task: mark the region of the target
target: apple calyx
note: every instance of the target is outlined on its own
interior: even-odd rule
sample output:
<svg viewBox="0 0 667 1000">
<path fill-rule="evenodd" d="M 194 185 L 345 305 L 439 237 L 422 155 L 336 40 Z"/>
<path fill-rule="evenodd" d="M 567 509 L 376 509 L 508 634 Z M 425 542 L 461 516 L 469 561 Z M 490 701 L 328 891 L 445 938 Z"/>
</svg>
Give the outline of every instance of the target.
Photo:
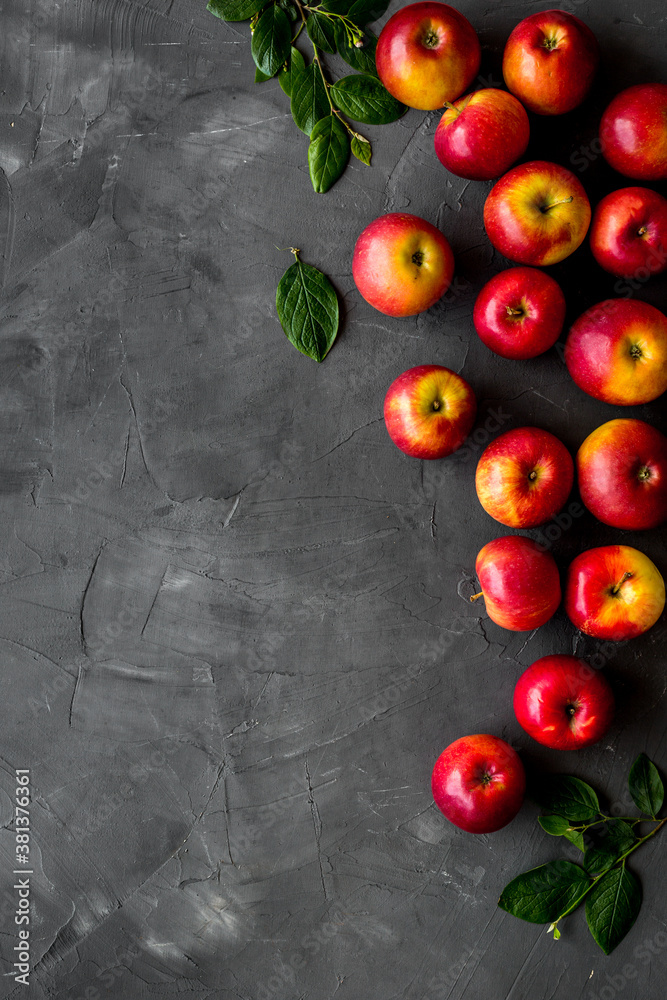
<svg viewBox="0 0 667 1000">
<path fill-rule="evenodd" d="M 424 262 L 424 253 L 420 250 L 416 250 L 413 254 L 411 260 L 417 267 L 421 267 Z"/>
<path fill-rule="evenodd" d="M 540 45 L 548 51 L 552 51 L 557 48 L 559 43 L 559 39 L 554 35 L 550 36 L 545 36 Z"/>
<path fill-rule="evenodd" d="M 528 475 L 528 478 L 530 482 L 534 482 L 538 478 L 538 474 L 537 470 L 533 469 Z"/>
<path fill-rule="evenodd" d="M 648 230 L 646 226 L 642 226 L 637 232 L 637 237 L 641 237 L 645 236 L 648 232 Z"/>
<path fill-rule="evenodd" d="M 543 205 L 539 206 L 542 213 L 545 214 L 552 209 L 552 208 L 562 204 L 569 204 L 574 200 L 572 195 L 567 198 L 557 200 L 547 205 Z"/>
<path fill-rule="evenodd" d="M 610 592 L 612 596 L 617 596 L 619 593 L 622 585 L 629 579 L 634 575 L 631 571 L 626 571 L 620 581 L 612 588 Z"/>
<path fill-rule="evenodd" d="M 422 44 L 427 48 L 432 49 L 437 47 L 440 41 L 439 32 L 434 28 L 429 26 L 422 38 Z"/>
<path fill-rule="evenodd" d="M 651 471 L 649 467 L 644 465 L 639 470 L 637 474 L 638 481 L 644 482 L 651 478 Z"/>
<path fill-rule="evenodd" d="M 637 344 L 633 344 L 630 349 L 629 353 L 632 358 L 638 360 L 643 357 L 643 353 L 641 347 Z"/>
</svg>

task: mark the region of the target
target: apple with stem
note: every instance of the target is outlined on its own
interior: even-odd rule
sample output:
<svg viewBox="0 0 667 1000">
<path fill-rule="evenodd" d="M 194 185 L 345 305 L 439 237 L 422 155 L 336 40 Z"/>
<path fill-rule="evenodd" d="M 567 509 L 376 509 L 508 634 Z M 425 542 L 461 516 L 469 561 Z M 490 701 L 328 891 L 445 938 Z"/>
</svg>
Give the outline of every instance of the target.
<svg viewBox="0 0 667 1000">
<path fill-rule="evenodd" d="M 662 273 L 667 267 L 667 200 L 657 192 L 644 187 L 627 187 L 612 192 L 601 200 L 594 212 L 589 235 L 591 250 L 598 264 L 605 270 L 617 276 L 645 280 L 652 275 Z"/>
<path fill-rule="evenodd" d="M 530 129 L 527 113 L 519 101 L 509 93 L 495 88 L 485 88 L 445 104 L 446 109 L 437 126 L 434 138 L 435 151 L 441 163 L 452 173 L 462 178 L 482 181 L 498 178 L 523 155 L 528 145 Z"/>
<path fill-rule="evenodd" d="M 556 750 L 575 750 L 598 742 L 608 730 L 614 715 L 615 703 L 611 686 L 600 671 L 595 670 L 579 657 L 563 654 L 552 654 L 540 658 L 524 671 L 516 684 L 513 697 L 513 706 L 517 720 L 523 729 L 540 744 Z"/>
<path fill-rule="evenodd" d="M 552 617 L 560 604 L 561 592 L 559 573 L 553 556 L 528 537 L 517 535 L 495 538 L 480 549 L 476 561 L 476 572 L 481 588 L 480 592 L 470 597 L 471 602 L 484 597 L 487 612 L 492 621 L 504 628 L 514 631 L 528 631 L 541 626 Z"/>
<path fill-rule="evenodd" d="M 526 780 L 524 767 L 516 751 L 502 739 L 488 734 L 477 734 L 459 738 L 449 745 L 438 757 L 432 772 L 432 791 L 435 803 L 448 820 L 464 831 L 479 834 L 495 832 L 508 824 L 519 813 L 525 794 Z"/>
<path fill-rule="evenodd" d="M 575 627 L 585 634 L 596 638 L 620 641 L 637 637 L 652 627 L 661 616 L 665 603 L 665 587 L 663 579 L 655 564 L 643 553 L 632 547 L 624 545 L 609 545 L 586 550 L 574 559 L 568 570 L 565 592 L 565 610 Z"/>
<path fill-rule="evenodd" d="M 584 240 L 591 218 L 590 203 L 582 185 L 572 172 L 556 164 L 546 161 L 529 161 L 513 168 L 498 180 L 487 197 L 484 207 L 484 225 L 492 245 L 509 259 L 520 264 L 546 266 L 560 262 L 576 250 Z"/>
<path fill-rule="evenodd" d="M 444 293 L 450 285 L 454 269 L 454 257 L 448 242 L 439 230 L 422 218 L 406 213 L 389 213 L 377 218 L 364 229 L 357 240 L 353 253 L 352 272 L 355 283 L 360 293 L 367 302 L 383 314 L 395 317 L 411 316 L 429 309 Z"/>
<path fill-rule="evenodd" d="M 473 312 L 473 323 L 480 338 L 487 347 L 503 358 L 514 360 L 526 360 L 542 354 L 555 344 L 562 331 L 566 310 L 565 298 L 559 285 L 550 275 L 532 267 L 516 267 L 503 270 L 488 281 L 477 297 Z"/>
<path fill-rule="evenodd" d="M 399 449 L 410 456 L 425 459 L 437 459 L 449 455 L 462 445 L 474 424 L 477 407 L 474 392 L 466 380 L 446 367 L 431 364 L 418 366 L 403 372 L 390 386 L 385 396 L 384 417 L 389 436 Z"/>
<path fill-rule="evenodd" d="M 667 83 L 644 83 L 632 86 L 620 92 L 611 102 L 603 113 L 600 126 L 600 139 L 602 152 L 608 163 L 621 174 L 642 181 L 667 180 Z"/>
</svg>

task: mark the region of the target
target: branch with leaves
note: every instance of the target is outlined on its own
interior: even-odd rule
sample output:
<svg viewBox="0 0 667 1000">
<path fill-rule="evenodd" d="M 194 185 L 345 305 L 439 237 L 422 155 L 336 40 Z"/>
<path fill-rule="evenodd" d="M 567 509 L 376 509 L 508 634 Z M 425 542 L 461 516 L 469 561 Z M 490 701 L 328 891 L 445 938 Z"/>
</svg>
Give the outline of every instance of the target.
<svg viewBox="0 0 667 1000">
<path fill-rule="evenodd" d="M 645 754 L 640 754 L 630 770 L 628 782 L 630 794 L 641 815 L 617 817 L 602 813 L 597 794 L 591 786 L 577 778 L 565 775 L 554 776 L 533 792 L 533 797 L 547 813 L 538 820 L 544 831 L 554 836 L 563 836 L 583 852 L 582 866 L 565 859 L 550 862 L 517 876 L 503 890 L 498 905 L 511 914 L 529 922 L 547 923 L 556 940 L 562 935 L 558 924 L 584 902 L 587 923 L 592 936 L 605 954 L 609 954 L 628 932 L 636 920 L 642 901 L 641 887 L 636 877 L 627 867 L 628 857 L 657 833 L 667 821 L 657 817 L 664 803 L 664 786 L 656 767 Z M 651 827 L 645 833 L 639 830 L 647 825 Z"/>
<path fill-rule="evenodd" d="M 255 82 L 264 82 L 275 77 L 290 101 L 292 116 L 296 124 L 310 139 L 308 150 L 309 173 L 314 190 L 319 193 L 327 191 L 343 173 L 351 153 L 363 163 L 370 165 L 372 144 L 349 121 L 372 125 L 384 124 L 397 120 L 407 108 L 392 97 L 377 77 L 375 62 L 376 37 L 367 25 L 384 14 L 388 6 L 386 0 L 325 0 L 312 4 L 297 0 L 210 0 L 206 9 L 225 21 L 251 21 L 251 53 L 256 67 Z M 337 54 L 357 72 L 332 82 L 321 53 Z M 295 44 L 304 29 L 312 47 L 312 58 L 309 63 Z"/>
</svg>

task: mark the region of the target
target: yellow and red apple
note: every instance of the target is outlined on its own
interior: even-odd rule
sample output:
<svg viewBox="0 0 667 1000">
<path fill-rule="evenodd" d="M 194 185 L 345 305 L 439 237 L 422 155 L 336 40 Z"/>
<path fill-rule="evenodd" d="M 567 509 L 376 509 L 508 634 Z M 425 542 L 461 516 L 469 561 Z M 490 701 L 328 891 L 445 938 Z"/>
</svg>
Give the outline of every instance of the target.
<svg viewBox="0 0 667 1000">
<path fill-rule="evenodd" d="M 598 264 L 607 271 L 619 277 L 631 277 L 643 281 L 667 269 L 667 200 L 657 192 L 644 187 L 627 187 L 612 192 L 603 198 L 596 208 L 592 220 L 589 238 L 592 252 Z"/>
<path fill-rule="evenodd" d="M 558 339 L 562 330 L 566 311 L 566 302 L 560 286 L 551 276 L 535 268 L 518 267 L 505 269 L 491 278 L 478 294 L 473 311 L 473 323 L 480 338 L 486 346 L 503 358 L 521 360 L 533 358 L 551 348 Z"/>
<path fill-rule="evenodd" d="M 454 269 L 454 257 L 448 242 L 441 232 L 424 219 L 407 213 L 388 213 L 377 218 L 363 230 L 356 242 L 353 255 L 352 272 L 356 286 L 365 300 L 380 312 L 395 317 L 403 317 L 417 314 L 431 307 L 444 293 L 450 285 Z"/>
<path fill-rule="evenodd" d="M 496 520 L 507 526 L 517 528 L 531 528 L 545 523 L 562 509 L 572 488 L 574 476 L 574 462 L 565 445 L 549 432 L 535 427 L 519 427 L 500 435 L 483 452 L 476 469 L 476 489 L 478 498 L 485 511 Z"/>
<path fill-rule="evenodd" d="M 584 240 L 591 218 L 590 202 L 581 184 L 571 171 L 549 161 L 530 161 L 513 168 L 496 182 L 486 200 L 484 207 L 484 225 L 492 245 L 509 259 L 521 264 L 544 266 L 557 263 L 573 253 Z"/>
<path fill-rule="evenodd" d="M 626 299 L 609 299 L 595 305 L 579 317 L 569 331 L 564 350 L 565 363 L 574 381 L 584 392 L 601 401 L 622 406 L 640 405 L 658 398 L 667 388 L 667 317 L 655 307 L 643 301 Z"/>
<path fill-rule="evenodd" d="M 665 587 L 663 578 L 654 563 L 643 553 L 632 547 L 624 545 L 609 545 L 586 550 L 574 559 L 568 570 L 565 592 L 565 610 L 575 627 L 587 635 L 606 640 L 621 641 L 639 636 L 652 627 L 661 616 L 665 603 Z"/>
<path fill-rule="evenodd" d="M 478 72 L 481 58 L 481 48 L 476 32 L 468 20 L 455 8 L 441 2 L 417 2 L 401 8 L 385 24 L 378 39 L 376 50 L 376 66 L 379 78 L 389 92 L 398 100 L 410 107 L 422 110 L 435 110 L 456 99 L 468 88 Z"/>
<path fill-rule="evenodd" d="M 603 113 L 600 126 L 600 137 L 602 153 L 610 165 L 621 174 L 637 180 L 652 181 L 667 179 L 667 83 L 645 83 L 629 87 L 618 94 L 611 102 Z"/>
<path fill-rule="evenodd" d="M 599 521 L 616 528 L 630 530 L 640 530 L 658 527 L 667 519 L 667 437 L 654 427 L 639 419 L 620 418 L 609 421 L 594 430 L 583 442 L 576 457 L 579 490 L 583 502 Z"/>
<path fill-rule="evenodd" d="M 462 445 L 473 426 L 477 408 L 474 392 L 466 380 L 446 367 L 431 364 L 418 366 L 404 372 L 389 386 L 384 403 L 384 419 L 389 436 L 399 449 L 410 456 L 425 459 L 437 459 L 449 455 Z"/>
<path fill-rule="evenodd" d="M 462 178 L 476 180 L 489 180 L 500 177 L 523 155 L 528 145 L 530 130 L 527 113 L 519 101 L 509 93 L 495 88 L 483 88 L 448 105 L 437 126 L 434 138 L 435 151 L 441 163 L 452 173 Z"/>
<path fill-rule="evenodd" d="M 487 612 L 492 621 L 504 628 L 514 631 L 528 631 L 541 626 L 552 617 L 560 604 L 561 594 L 559 573 L 553 556 L 528 537 L 517 535 L 494 538 L 479 551 L 476 562 L 476 573 L 482 590 L 470 599 L 484 598 Z"/>
</svg>

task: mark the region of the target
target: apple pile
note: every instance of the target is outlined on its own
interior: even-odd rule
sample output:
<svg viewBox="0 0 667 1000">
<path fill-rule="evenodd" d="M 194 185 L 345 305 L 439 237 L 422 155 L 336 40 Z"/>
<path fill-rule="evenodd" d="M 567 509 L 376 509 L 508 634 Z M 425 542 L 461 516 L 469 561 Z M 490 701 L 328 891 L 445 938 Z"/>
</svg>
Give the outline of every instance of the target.
<svg viewBox="0 0 667 1000">
<path fill-rule="evenodd" d="M 565 11 L 549 10 L 526 17 L 511 32 L 503 54 L 503 76 L 509 92 L 491 86 L 466 93 L 479 71 L 481 48 L 471 23 L 450 5 L 429 0 L 405 6 L 387 21 L 377 41 L 376 70 L 388 93 L 414 109 L 444 109 L 433 138 L 437 158 L 452 174 L 475 181 L 496 180 L 484 204 L 483 221 L 491 245 L 515 265 L 496 274 L 480 291 L 473 310 L 474 327 L 485 346 L 505 359 L 525 361 L 552 349 L 563 330 L 567 304 L 561 287 L 542 269 L 566 259 L 588 238 L 596 263 L 614 276 L 644 280 L 667 269 L 667 200 L 648 187 L 630 186 L 611 192 L 592 210 L 586 191 L 571 170 L 544 160 L 517 163 L 528 149 L 530 113 L 545 116 L 571 112 L 587 97 L 599 62 L 596 37 L 580 19 Z M 576 476 L 583 503 L 598 520 L 618 529 L 649 530 L 667 519 L 667 438 L 643 420 L 615 418 L 599 427 L 581 443 L 575 462 L 563 443 L 543 428 L 522 427 L 499 436 L 483 451 L 475 475 L 476 492 L 483 509 L 502 526 L 526 530 L 547 523 L 565 506 Z M 554 558 L 546 547 L 519 533 L 491 539 L 477 555 L 476 572 L 488 615 L 500 627 L 519 632 L 546 624 L 562 603 L 574 627 L 587 635 L 616 642 L 640 636 L 656 623 L 665 606 L 665 585 L 657 568 L 645 553 L 620 543 L 585 550 L 571 562 L 563 590 Z M 650 403 L 667 391 L 667 317 L 646 302 L 618 298 L 596 303 L 575 321 L 567 335 L 563 359 L 575 384 L 591 397 L 617 407 Z M 428 221 L 405 213 L 389 213 L 369 223 L 354 247 L 353 277 L 360 294 L 375 310 L 392 317 L 412 316 L 431 307 L 451 285 L 455 261 L 448 240 Z M 533 739 L 552 749 L 573 749 L 597 742 L 609 728 L 615 707 L 611 687 L 601 673 L 574 656 L 554 653 L 532 663 L 515 684 L 514 709 L 518 722 Z M 433 798 L 446 817 L 463 830 L 484 834 L 501 828 L 517 814 L 523 799 L 526 778 L 519 756 L 506 742 L 487 733 L 457 739 L 437 758 L 432 777 Z M 391 441 L 408 456 L 436 461 L 458 450 L 473 427 L 477 408 L 474 390 L 460 375 L 438 364 L 423 364 L 399 374 L 386 393 L 383 415 Z M 602 154 L 616 171 L 636 181 L 667 180 L 667 85 L 649 83 L 628 88 L 612 100 L 599 123 Z"/>
</svg>

